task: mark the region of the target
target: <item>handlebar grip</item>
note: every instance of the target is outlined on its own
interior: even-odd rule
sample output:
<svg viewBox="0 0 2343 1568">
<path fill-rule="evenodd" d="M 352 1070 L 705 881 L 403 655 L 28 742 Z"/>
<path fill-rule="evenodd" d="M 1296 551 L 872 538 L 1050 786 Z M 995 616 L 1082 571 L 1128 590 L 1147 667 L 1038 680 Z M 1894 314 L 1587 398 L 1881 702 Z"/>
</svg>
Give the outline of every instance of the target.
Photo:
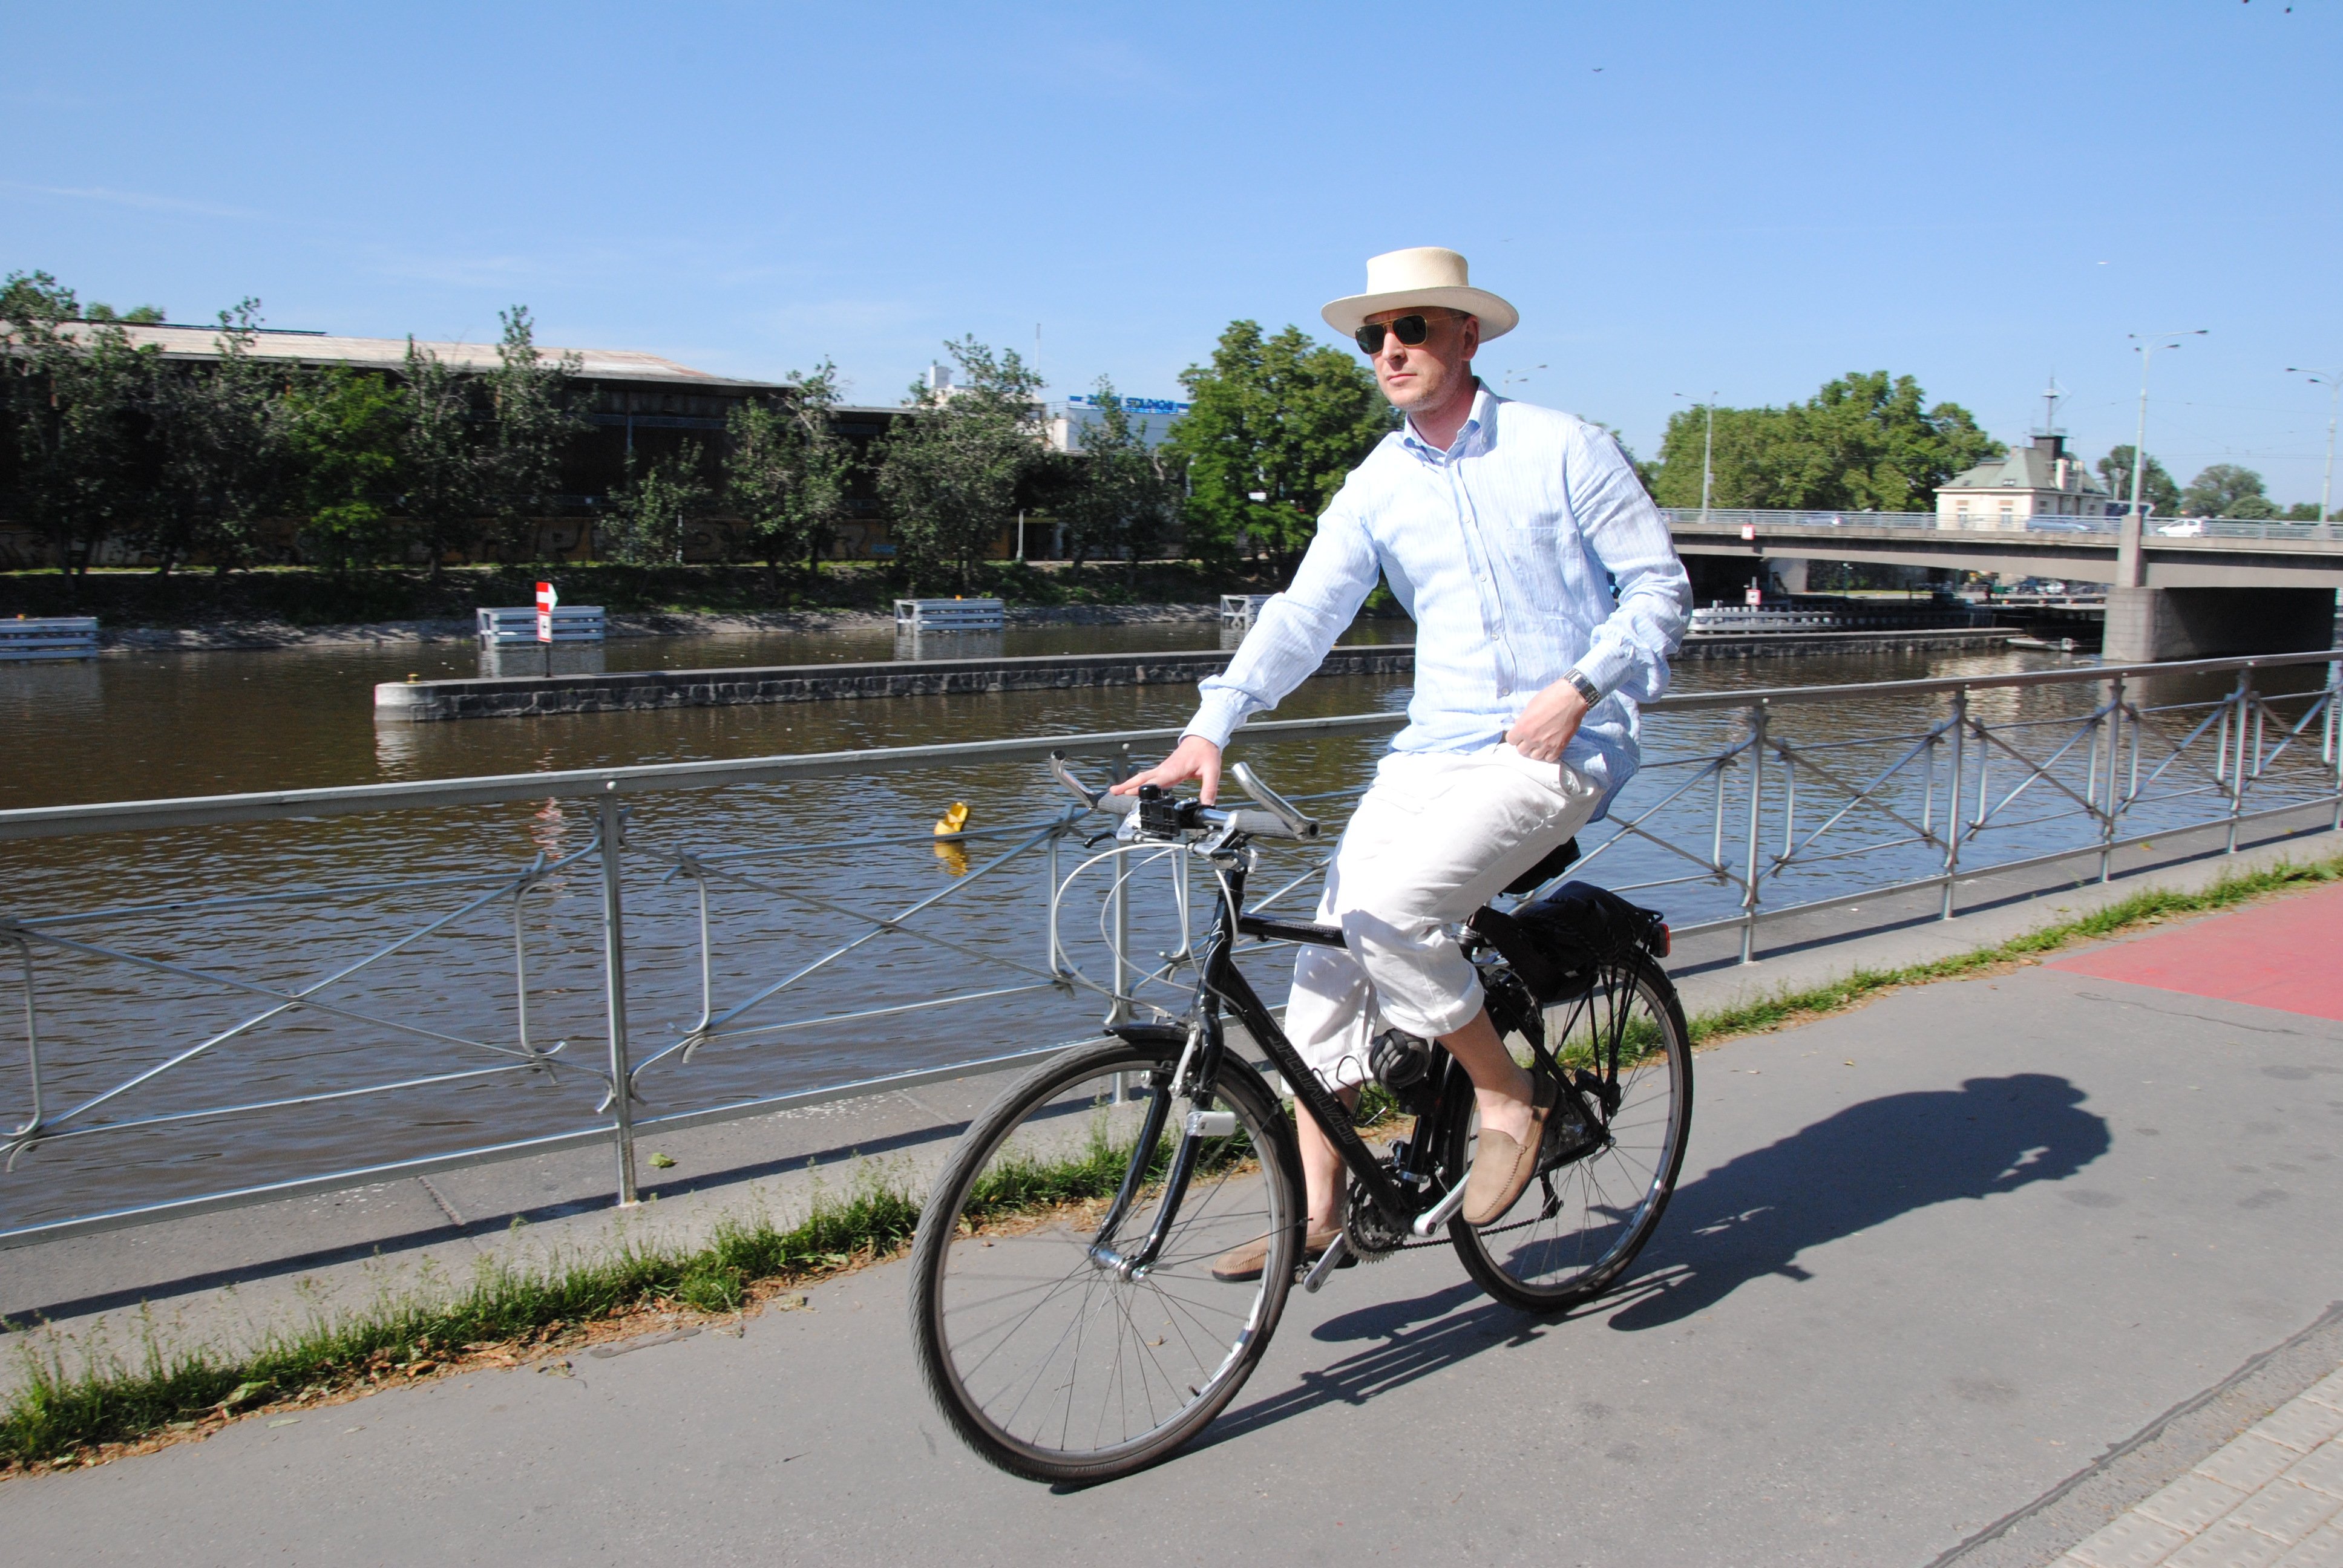
<svg viewBox="0 0 2343 1568">
<path fill-rule="evenodd" d="M 1295 839 L 1314 836 L 1314 823 L 1312 833 L 1306 835 L 1298 831 L 1282 818 L 1269 811 L 1240 809 L 1224 812 L 1225 819 L 1239 830 L 1253 837 Z"/>
<path fill-rule="evenodd" d="M 1102 792 L 1090 802 L 1094 809 L 1119 816 L 1128 816 L 1137 810 L 1139 803 L 1136 797 Z"/>
</svg>

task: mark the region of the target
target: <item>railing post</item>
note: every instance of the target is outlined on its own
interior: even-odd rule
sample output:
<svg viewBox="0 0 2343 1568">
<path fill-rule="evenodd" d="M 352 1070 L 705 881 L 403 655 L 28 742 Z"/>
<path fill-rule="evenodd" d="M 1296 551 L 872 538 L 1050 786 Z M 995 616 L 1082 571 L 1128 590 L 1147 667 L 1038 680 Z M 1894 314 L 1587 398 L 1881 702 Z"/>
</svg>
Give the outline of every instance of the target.
<svg viewBox="0 0 2343 1568">
<path fill-rule="evenodd" d="M 2121 747 L 2127 682 L 2119 672 L 2110 683 L 2110 703 L 2107 727 L 2107 758 L 2105 789 L 2100 879 L 2102 885 L 2111 881 L 2112 849 L 2117 832 L 2117 820 L 2126 793 L 2119 780 Z"/>
<path fill-rule="evenodd" d="M 1112 971 L 1113 998 L 1103 1025 L 1110 1028 L 1131 1021 L 1133 1011 L 1127 998 L 1130 970 L 1126 958 L 1129 942 L 1129 902 L 1127 889 L 1131 857 L 1119 854 L 1113 858 L 1112 910 L 1113 941 Z M 1114 1075 L 1111 1103 L 1121 1105 L 1128 1100 L 1128 1074 L 1119 1072 Z M 1125 744 L 1117 770 L 1117 782 L 1140 771 Z"/>
<path fill-rule="evenodd" d="M 2230 803 L 2227 838 L 2227 853 L 2237 852 L 2240 819 L 2246 786 L 2246 756 L 2248 709 L 2252 694 L 2252 667 L 2248 665 L 2239 669 L 2237 687 L 2230 700 L 2235 722 L 2230 728 L 2235 739 L 2230 779 Z"/>
<path fill-rule="evenodd" d="M 1747 824 L 1747 840 L 1741 963 L 1754 963 L 1755 921 L 1760 902 L 1758 886 L 1762 826 L 1762 791 L 1768 724 L 1768 709 L 1762 702 L 1751 709 L 1751 734 L 1750 751 L 1752 769 Z"/>
<path fill-rule="evenodd" d="M 1957 872 L 1962 838 L 1962 791 L 1968 692 L 1966 687 L 1955 692 L 1949 781 L 1946 811 L 1946 843 L 1945 861 L 1945 879 L 1940 919 L 1949 920 L 1955 917 Z"/>
<path fill-rule="evenodd" d="M 21 967 L 29 1081 L 30 1113 L 24 1122 L 7 1132 L 9 1137 L 19 1138 L 39 1131 L 45 1126 L 45 1117 L 41 1057 L 35 992 L 35 973 L 29 941 L 19 933 L 5 933 L 5 938 L 16 947 Z"/>
<path fill-rule="evenodd" d="M 638 1202 L 633 1131 L 631 1121 L 632 1101 L 627 1014 L 621 870 L 622 815 L 618 797 L 608 791 L 597 799 L 605 922 L 604 944 L 612 1119 L 618 1169 L 618 1201 L 622 1207 Z"/>
<path fill-rule="evenodd" d="M 2329 672 L 2326 738 L 2326 759 L 2336 768 L 2334 810 L 2331 826 L 2334 830 L 2343 830 L 2343 745 L 2338 745 L 2338 739 L 2343 739 L 2343 664 L 2330 663 L 2328 668 Z"/>
</svg>

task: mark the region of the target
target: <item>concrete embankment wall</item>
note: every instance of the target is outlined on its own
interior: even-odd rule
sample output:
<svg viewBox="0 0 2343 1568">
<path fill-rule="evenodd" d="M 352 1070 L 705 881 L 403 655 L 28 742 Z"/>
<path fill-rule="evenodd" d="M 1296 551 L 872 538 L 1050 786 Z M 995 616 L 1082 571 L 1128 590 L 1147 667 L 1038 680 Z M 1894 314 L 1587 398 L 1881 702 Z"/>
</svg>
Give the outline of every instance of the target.
<svg viewBox="0 0 2343 1568">
<path fill-rule="evenodd" d="M 724 706 L 1195 682 L 1227 667 L 1230 652 L 1211 650 L 897 661 L 388 683 L 375 688 L 377 719 L 421 721 L 690 707 Z M 1414 667 L 1413 645 L 1337 647 L 1319 668 L 1325 675 L 1405 674 Z"/>
<path fill-rule="evenodd" d="M 377 719 L 415 722 L 612 711 L 1196 682 L 1226 668 L 1232 655 L 1225 649 L 897 661 L 394 682 L 375 688 Z M 2015 634 L 2006 629 L 1914 632 L 1790 634 L 1690 638 L 1679 658 L 1693 659 L 1995 646 Z M 1339 646 L 1329 654 L 1317 673 L 1330 676 L 1409 675 L 1414 665 L 1413 645 Z"/>
<path fill-rule="evenodd" d="M 1675 657 L 1677 661 L 1845 655 L 1883 652 L 1990 649 L 2000 647 L 2022 633 L 2012 628 L 1949 628 L 1857 632 L 1782 633 L 1687 638 Z"/>
</svg>

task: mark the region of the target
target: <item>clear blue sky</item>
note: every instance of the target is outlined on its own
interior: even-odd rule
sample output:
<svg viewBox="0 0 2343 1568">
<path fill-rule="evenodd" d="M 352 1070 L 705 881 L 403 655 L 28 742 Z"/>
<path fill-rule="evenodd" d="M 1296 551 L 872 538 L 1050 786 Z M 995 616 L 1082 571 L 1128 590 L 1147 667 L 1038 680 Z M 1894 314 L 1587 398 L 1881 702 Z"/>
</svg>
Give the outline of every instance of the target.
<svg viewBox="0 0 2343 1568">
<path fill-rule="evenodd" d="M 2205 326 L 2212 335 L 2157 361 L 2148 446 L 2183 479 L 2213 460 L 2260 467 L 2279 501 L 2316 499 L 2325 437 L 2324 392 L 2283 374 L 2290 363 L 2343 367 L 2339 0 L 2059 0 L 2058 4 L 1154 5 L 123 5 L 91 0 L 13 12 L 0 110 L 15 156 L 0 186 L 0 266 L 48 269 L 89 297 L 198 320 L 249 292 L 273 325 L 381 336 L 489 338 L 498 306 L 526 301 L 548 342 L 650 350 L 714 371 L 771 378 L 830 356 L 860 401 L 891 402 L 950 335 L 1031 349 L 1060 395 L 1108 373 L 1126 394 L 1166 395 L 1232 317 L 1317 328 L 1316 307 L 1360 286 L 1365 255 L 1413 243 L 1455 246 L 1525 317 L 1482 362 L 1516 393 L 1613 423 L 1648 457 L 1676 393 L 1782 403 L 1850 368 L 1892 368 L 2021 438 L 2051 371 L 2072 392 L 2065 419 L 2087 457 L 2130 437 L 2138 370 L 2126 332 Z"/>
</svg>

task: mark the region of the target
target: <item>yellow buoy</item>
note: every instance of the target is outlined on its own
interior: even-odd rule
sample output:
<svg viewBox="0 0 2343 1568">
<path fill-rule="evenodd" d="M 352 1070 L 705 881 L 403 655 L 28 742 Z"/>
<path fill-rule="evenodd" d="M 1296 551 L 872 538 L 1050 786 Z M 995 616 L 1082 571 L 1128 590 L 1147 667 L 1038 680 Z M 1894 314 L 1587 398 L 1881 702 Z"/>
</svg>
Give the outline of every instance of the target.
<svg viewBox="0 0 2343 1568">
<path fill-rule="evenodd" d="M 965 802 L 954 802 L 934 825 L 933 833 L 940 840 L 954 840 L 966 826 L 970 809 Z M 966 853 L 958 841 L 940 841 L 933 846 L 936 856 L 955 877 L 965 875 L 970 868 Z"/>
</svg>

